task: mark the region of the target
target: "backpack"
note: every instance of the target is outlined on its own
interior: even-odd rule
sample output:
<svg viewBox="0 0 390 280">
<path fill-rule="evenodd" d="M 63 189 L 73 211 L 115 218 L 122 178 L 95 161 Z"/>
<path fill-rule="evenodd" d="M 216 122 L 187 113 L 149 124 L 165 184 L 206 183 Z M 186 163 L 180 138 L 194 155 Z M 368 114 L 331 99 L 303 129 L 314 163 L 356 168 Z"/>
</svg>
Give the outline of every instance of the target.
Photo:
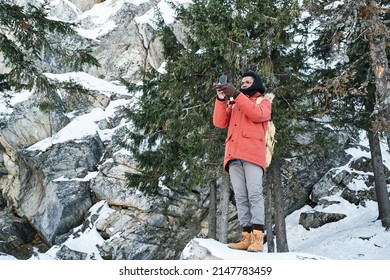
<svg viewBox="0 0 390 280">
<path fill-rule="evenodd" d="M 268 167 L 271 163 L 274 150 L 275 144 L 277 141 L 275 139 L 276 128 L 272 120 L 269 120 L 268 123 L 266 134 L 266 167 Z M 263 96 L 258 97 L 256 101 L 256 104 L 260 104 L 263 99 L 265 98 L 269 99 L 271 103 L 274 98 L 274 94 L 268 93 L 270 94 L 266 94 L 263 98 Z"/>
</svg>

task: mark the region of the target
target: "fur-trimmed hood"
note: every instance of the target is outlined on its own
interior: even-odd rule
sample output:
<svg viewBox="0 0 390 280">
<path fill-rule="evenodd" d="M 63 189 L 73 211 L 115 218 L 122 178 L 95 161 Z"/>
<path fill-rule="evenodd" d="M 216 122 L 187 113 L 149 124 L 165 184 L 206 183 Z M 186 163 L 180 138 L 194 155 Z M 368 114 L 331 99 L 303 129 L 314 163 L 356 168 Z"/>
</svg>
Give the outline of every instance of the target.
<svg viewBox="0 0 390 280">
<path fill-rule="evenodd" d="M 272 103 L 272 102 L 275 97 L 276 96 L 272 93 L 268 93 L 263 96 L 268 99 L 269 99 L 271 103 Z"/>
</svg>

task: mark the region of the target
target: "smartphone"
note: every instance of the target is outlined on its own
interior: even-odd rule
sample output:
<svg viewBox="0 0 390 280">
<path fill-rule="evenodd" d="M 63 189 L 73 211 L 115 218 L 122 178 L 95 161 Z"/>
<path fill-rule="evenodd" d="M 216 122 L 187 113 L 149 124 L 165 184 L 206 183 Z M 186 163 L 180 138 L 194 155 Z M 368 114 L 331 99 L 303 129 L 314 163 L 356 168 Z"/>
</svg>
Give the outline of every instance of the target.
<svg viewBox="0 0 390 280">
<path fill-rule="evenodd" d="M 219 79 L 219 83 L 222 84 L 227 84 L 227 79 L 228 81 L 227 75 L 221 75 Z"/>
</svg>

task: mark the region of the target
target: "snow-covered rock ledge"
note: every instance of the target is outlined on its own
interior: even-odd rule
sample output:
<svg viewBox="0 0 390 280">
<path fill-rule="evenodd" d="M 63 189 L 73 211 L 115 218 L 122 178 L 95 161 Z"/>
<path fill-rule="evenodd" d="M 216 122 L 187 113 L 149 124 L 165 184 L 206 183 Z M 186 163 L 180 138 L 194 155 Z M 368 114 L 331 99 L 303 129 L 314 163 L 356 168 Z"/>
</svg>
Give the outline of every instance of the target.
<svg viewBox="0 0 390 280">
<path fill-rule="evenodd" d="M 291 252 L 283 253 L 267 253 L 266 248 L 264 248 L 264 251 L 260 253 L 256 253 L 239 250 L 233 250 L 228 248 L 226 244 L 221 243 L 213 239 L 209 239 L 195 238 L 190 241 L 184 249 L 181 255 L 180 259 L 183 260 L 256 260 L 325 260 L 329 260 L 329 258 L 324 257 L 316 255 L 304 253 Z"/>
</svg>

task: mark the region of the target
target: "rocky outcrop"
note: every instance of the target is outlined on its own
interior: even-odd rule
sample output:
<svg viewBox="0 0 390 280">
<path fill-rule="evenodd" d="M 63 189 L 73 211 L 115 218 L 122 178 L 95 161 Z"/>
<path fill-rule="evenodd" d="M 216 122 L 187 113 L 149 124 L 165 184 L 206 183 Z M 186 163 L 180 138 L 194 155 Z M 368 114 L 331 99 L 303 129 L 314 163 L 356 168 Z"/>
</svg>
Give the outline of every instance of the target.
<svg viewBox="0 0 390 280">
<path fill-rule="evenodd" d="M 307 212 L 301 213 L 300 217 L 299 222 L 305 229 L 309 230 L 312 228 L 317 228 L 322 226 L 328 223 L 336 222 L 340 220 L 345 218 L 346 216 L 345 214 L 335 213 L 330 213 L 315 211 L 311 211 L 313 212 Z"/>
<path fill-rule="evenodd" d="M 191 195 L 183 195 L 168 192 L 155 197 L 151 199 L 143 199 L 141 194 L 129 191 L 128 196 L 133 204 L 137 202 L 137 198 L 141 198 L 138 208 L 136 205 L 125 208 L 121 208 L 114 212 L 106 219 L 97 225 L 98 230 L 108 239 L 102 246 L 100 250 L 102 258 L 108 259 L 178 259 L 182 250 L 193 236 L 197 236 L 200 230 L 199 226 L 204 218 L 207 212 L 204 195 L 193 194 Z"/>
<path fill-rule="evenodd" d="M 38 235 L 36 231 L 26 219 L 15 216 L 11 209 L 4 209 L 0 211 L 0 252 L 8 254 L 13 256 L 19 259 L 26 259 L 30 257 L 36 249 L 44 251 L 48 250 L 48 248 Z"/>
<path fill-rule="evenodd" d="M 106 0 L 70 0 L 70 2 L 74 4 L 81 12 L 84 12 L 90 9 L 96 4 L 98 4 L 103 2 Z"/>
<path fill-rule="evenodd" d="M 46 240 L 48 244 L 53 245 L 54 238 L 58 235 L 66 233 L 70 229 L 82 223 L 85 214 L 92 205 L 92 195 L 90 191 L 89 174 L 96 171 L 96 167 L 103 153 L 103 144 L 100 138 L 96 136 L 91 136 L 78 141 L 69 141 L 64 143 L 60 143 L 45 151 L 23 149 L 18 152 L 18 159 L 20 171 L 19 175 L 21 188 L 18 197 L 18 206 L 17 211 L 18 215 L 26 217 L 34 226 Z"/>
</svg>

